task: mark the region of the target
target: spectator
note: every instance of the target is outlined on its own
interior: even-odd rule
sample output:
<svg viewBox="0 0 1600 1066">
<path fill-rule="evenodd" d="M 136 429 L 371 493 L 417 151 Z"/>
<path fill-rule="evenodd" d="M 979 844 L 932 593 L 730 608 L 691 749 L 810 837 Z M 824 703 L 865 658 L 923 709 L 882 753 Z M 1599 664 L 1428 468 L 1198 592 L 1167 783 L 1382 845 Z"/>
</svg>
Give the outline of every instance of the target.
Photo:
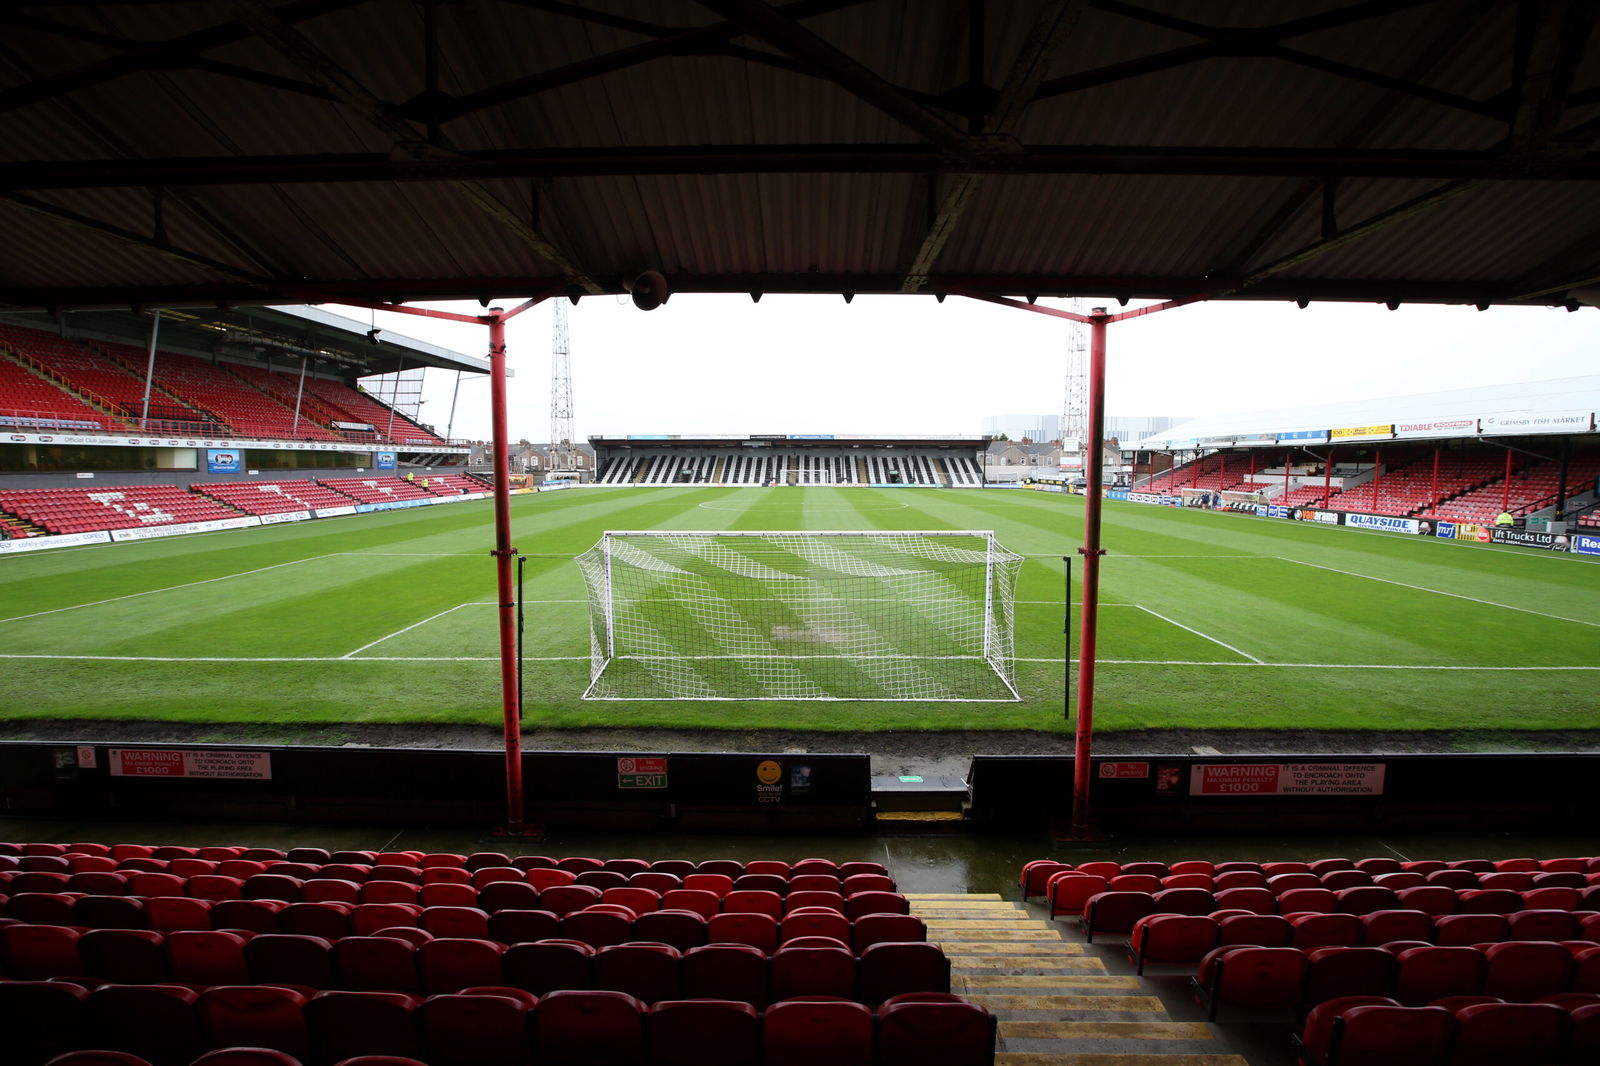
<svg viewBox="0 0 1600 1066">
<path fill-rule="evenodd" d="M 1513 526 L 1515 521 L 1512 515 L 1507 511 L 1502 511 L 1496 519 L 1495 522 L 1496 527 L 1503 528 L 1509 528 Z"/>
</svg>

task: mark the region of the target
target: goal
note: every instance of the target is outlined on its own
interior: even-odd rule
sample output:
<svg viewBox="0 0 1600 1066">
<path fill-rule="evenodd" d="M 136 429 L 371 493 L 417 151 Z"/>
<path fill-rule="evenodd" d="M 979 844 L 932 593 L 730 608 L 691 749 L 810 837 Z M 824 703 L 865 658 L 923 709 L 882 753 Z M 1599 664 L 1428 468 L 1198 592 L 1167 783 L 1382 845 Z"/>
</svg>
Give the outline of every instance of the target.
<svg viewBox="0 0 1600 1066">
<path fill-rule="evenodd" d="M 773 700 L 1014 701 L 1013 640 L 1014 589 L 1022 558 L 1001 546 L 990 531 L 763 532 L 609 531 L 577 560 L 586 582 L 590 617 L 591 676 L 585 700 Z"/>
</svg>

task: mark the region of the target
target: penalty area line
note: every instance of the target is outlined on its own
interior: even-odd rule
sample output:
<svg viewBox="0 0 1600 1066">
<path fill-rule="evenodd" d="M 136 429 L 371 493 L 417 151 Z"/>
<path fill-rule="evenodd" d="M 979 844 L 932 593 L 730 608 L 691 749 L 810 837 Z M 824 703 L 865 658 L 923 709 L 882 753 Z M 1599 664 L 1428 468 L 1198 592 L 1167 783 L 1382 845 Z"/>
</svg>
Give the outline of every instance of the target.
<svg viewBox="0 0 1600 1066">
<path fill-rule="evenodd" d="M 494 602 L 480 602 L 463 603 L 459 604 L 390 633 L 364 645 L 340 657 L 344 659 L 350 659 L 362 652 L 392 638 L 403 634 L 444 616 L 466 607 L 475 606 L 495 606 Z"/>
<path fill-rule="evenodd" d="M 1279 556 L 1275 559 L 1349 576 L 1360 578 L 1410 589 L 1512 611 L 1591 627 L 1600 628 L 1600 622 L 1591 621 L 1563 616 L 1419 585 L 1314 563 L 1299 559 Z"/>
<path fill-rule="evenodd" d="M 1184 630 L 1235 653 L 1259 665 L 1264 661 L 1227 643 L 1198 630 L 1178 622 L 1166 616 L 1147 607 L 1140 605 L 1138 609 L 1171 625 Z"/>
</svg>

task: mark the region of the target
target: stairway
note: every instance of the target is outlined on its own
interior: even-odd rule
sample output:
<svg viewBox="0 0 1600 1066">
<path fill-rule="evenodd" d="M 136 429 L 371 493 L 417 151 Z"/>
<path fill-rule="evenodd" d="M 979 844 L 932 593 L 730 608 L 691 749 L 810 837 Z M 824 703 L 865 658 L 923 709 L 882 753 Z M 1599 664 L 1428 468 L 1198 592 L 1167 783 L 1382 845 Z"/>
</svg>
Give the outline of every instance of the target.
<svg viewBox="0 0 1600 1066">
<path fill-rule="evenodd" d="M 952 991 L 991 1010 L 998 1022 L 996 1066 L 1249 1066 L 1244 1056 L 1216 1052 L 1210 1024 L 1172 1021 L 1158 996 L 1149 995 L 1136 975 L 1107 973 L 1104 961 L 1087 946 L 1063 941 L 1059 927 L 1031 915 L 1021 903 L 1002 899 L 998 894 L 907 894 L 912 913 L 926 921 L 929 941 L 939 943 L 952 964 Z"/>
<path fill-rule="evenodd" d="M 644 483 L 655 460 L 649 456 L 641 459 L 631 479 L 631 483 L 636 484 L 640 484 Z"/>
</svg>

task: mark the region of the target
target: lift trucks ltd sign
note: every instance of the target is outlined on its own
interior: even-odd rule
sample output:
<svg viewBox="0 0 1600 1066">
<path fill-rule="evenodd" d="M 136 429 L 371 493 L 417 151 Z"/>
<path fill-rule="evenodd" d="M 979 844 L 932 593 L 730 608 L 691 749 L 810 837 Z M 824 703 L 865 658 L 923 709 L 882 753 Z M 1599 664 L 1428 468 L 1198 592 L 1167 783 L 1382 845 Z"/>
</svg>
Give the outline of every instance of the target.
<svg viewBox="0 0 1600 1066">
<path fill-rule="evenodd" d="M 1197 796 L 1331 795 L 1382 795 L 1386 764 L 1354 764 L 1314 763 L 1310 764 L 1284 764 L 1194 765 L 1191 771 L 1190 794 Z"/>
</svg>

